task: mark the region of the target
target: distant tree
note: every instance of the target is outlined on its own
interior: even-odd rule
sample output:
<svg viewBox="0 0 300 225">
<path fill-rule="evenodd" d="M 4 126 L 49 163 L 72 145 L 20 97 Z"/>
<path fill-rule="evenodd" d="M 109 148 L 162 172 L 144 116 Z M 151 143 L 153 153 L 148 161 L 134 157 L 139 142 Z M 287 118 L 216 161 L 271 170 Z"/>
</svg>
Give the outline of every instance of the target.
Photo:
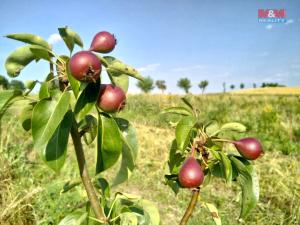
<svg viewBox="0 0 300 225">
<path fill-rule="evenodd" d="M 206 87 L 208 86 L 209 82 L 206 80 L 201 81 L 198 85 L 198 86 L 202 91 L 202 95 L 204 92 Z"/>
<path fill-rule="evenodd" d="M 223 82 L 223 93 L 226 93 L 226 82 Z"/>
<path fill-rule="evenodd" d="M 253 83 L 253 88 L 256 88 L 257 87 L 256 83 Z"/>
<path fill-rule="evenodd" d="M 8 86 L 9 89 L 18 89 L 24 91 L 26 89 L 24 83 L 22 81 L 18 80 L 11 80 L 11 81 Z"/>
<path fill-rule="evenodd" d="M 183 89 L 185 92 L 186 93 L 188 93 L 190 88 L 192 87 L 191 82 L 188 78 L 182 78 L 178 80 L 177 85 L 178 87 Z"/>
<path fill-rule="evenodd" d="M 262 83 L 261 87 L 264 87 L 262 88 L 267 87 L 283 87 L 286 85 L 282 85 L 277 83 Z"/>
<path fill-rule="evenodd" d="M 235 88 L 235 85 L 231 84 L 230 87 L 232 90 Z"/>
<path fill-rule="evenodd" d="M 1 75 L 0 76 L 0 85 L 2 89 L 8 89 L 9 83 L 9 82 L 6 77 L 5 77 Z"/>
<path fill-rule="evenodd" d="M 137 86 L 138 87 L 145 93 L 149 93 L 150 91 L 154 89 L 154 83 L 152 78 L 148 76 L 149 77 L 145 77 L 143 81 L 138 81 Z"/>
<path fill-rule="evenodd" d="M 244 89 L 245 86 L 244 83 L 241 83 L 240 85 L 240 89 Z"/>
<path fill-rule="evenodd" d="M 163 94 L 166 89 L 167 88 L 164 80 L 157 80 L 155 84 L 156 84 L 157 88 L 161 90 L 162 92 Z"/>
</svg>

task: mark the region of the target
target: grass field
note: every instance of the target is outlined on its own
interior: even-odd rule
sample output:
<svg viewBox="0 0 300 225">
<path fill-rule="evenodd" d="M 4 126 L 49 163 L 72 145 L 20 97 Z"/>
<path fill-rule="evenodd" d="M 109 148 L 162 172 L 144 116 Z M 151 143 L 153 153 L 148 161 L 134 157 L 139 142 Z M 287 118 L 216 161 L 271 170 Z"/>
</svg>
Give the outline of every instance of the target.
<svg viewBox="0 0 300 225">
<path fill-rule="evenodd" d="M 223 181 L 216 179 L 209 185 L 202 189 L 200 201 L 188 225 L 214 224 L 209 214 L 201 206 L 201 202 L 213 203 L 218 209 L 223 223 L 227 225 L 242 224 L 280 224 L 285 225 L 300 224 L 300 101 L 299 96 L 245 95 L 232 95 L 210 95 L 196 96 L 192 97 L 192 103 L 199 108 L 201 117 L 205 120 L 215 120 L 221 123 L 232 121 L 244 123 L 248 127 L 247 136 L 255 136 L 262 140 L 266 154 L 254 163 L 260 179 L 260 199 L 256 208 L 245 221 L 238 221 L 237 218 L 240 210 L 239 201 L 240 188 L 235 184 L 230 187 L 226 186 Z M 37 154 L 32 149 L 32 142 L 29 134 L 24 132 L 17 121 L 18 115 L 14 113 L 9 117 L 3 118 L 0 154 L 0 224 L 57 224 L 62 217 L 82 203 L 81 196 L 86 196 L 81 186 L 68 193 L 60 194 L 60 190 L 66 181 L 79 178 L 73 148 L 69 146 L 67 162 L 60 174 L 55 174 L 43 165 Z M 137 161 L 137 167 L 129 181 L 113 189 L 139 195 L 151 200 L 158 206 L 163 225 L 177 225 L 191 196 L 188 190 L 181 191 L 177 197 L 172 192 L 163 182 L 164 169 L 168 154 L 170 143 L 174 136 L 174 131 L 169 122 L 176 122 L 180 117 L 158 114 L 163 108 L 181 105 L 180 96 L 172 95 L 130 95 L 128 100 L 127 109 L 119 115 L 131 120 L 137 129 L 140 146 L 140 150 Z M 86 147 L 85 152 L 90 163 L 94 162 L 94 149 Z M 116 168 L 114 167 L 105 175 L 109 176 Z M 232 138 L 239 138 L 238 134 Z"/>
<path fill-rule="evenodd" d="M 278 95 L 300 95 L 300 87 L 266 87 L 264 88 L 246 89 L 235 91 L 234 91 L 230 93 L 237 94 L 248 94 L 246 95 L 253 94 L 257 94 L 262 95 L 260 94 Z"/>
</svg>

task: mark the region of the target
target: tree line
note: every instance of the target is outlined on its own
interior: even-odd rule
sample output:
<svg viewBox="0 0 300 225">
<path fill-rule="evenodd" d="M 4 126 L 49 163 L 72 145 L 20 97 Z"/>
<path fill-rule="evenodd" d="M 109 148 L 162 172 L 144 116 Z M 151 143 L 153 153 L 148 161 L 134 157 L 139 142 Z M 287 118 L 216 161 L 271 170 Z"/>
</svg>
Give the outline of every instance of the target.
<svg viewBox="0 0 300 225">
<path fill-rule="evenodd" d="M 138 81 L 137 86 L 142 92 L 146 93 L 150 93 L 156 86 L 163 93 L 165 92 L 167 88 L 166 81 L 164 80 L 158 80 L 154 82 L 154 80 L 149 76 L 144 79 L 144 81 Z M 189 91 L 192 86 L 191 80 L 185 77 L 186 78 L 180 78 L 177 82 L 177 86 L 181 89 L 186 93 L 189 93 Z M 202 93 L 203 94 L 209 84 L 209 80 L 203 80 L 199 82 L 197 86 L 199 87 Z M 265 87 L 281 87 L 285 86 L 277 83 L 264 83 L 266 82 L 262 83 L 260 87 L 264 88 Z M 230 83 L 229 88 L 232 90 L 236 89 L 238 86 L 231 84 Z M 240 83 L 239 87 L 240 89 L 244 89 L 245 88 L 245 84 L 244 83 Z M 226 92 L 226 84 L 224 81 L 223 86 L 223 92 Z M 257 88 L 257 84 L 253 82 L 252 88 Z"/>
</svg>

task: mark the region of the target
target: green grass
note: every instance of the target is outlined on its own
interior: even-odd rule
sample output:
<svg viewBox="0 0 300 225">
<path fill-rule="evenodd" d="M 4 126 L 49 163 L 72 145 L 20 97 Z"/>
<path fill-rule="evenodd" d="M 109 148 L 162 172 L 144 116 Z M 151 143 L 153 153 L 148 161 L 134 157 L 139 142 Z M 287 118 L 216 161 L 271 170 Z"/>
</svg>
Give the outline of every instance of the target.
<svg viewBox="0 0 300 225">
<path fill-rule="evenodd" d="M 257 136 L 261 139 L 268 153 L 254 163 L 260 178 L 260 189 L 261 193 L 258 205 L 249 217 L 241 224 L 300 224 L 300 154 L 299 150 L 300 132 L 300 98 L 294 97 L 210 95 L 193 97 L 192 102 L 201 110 L 200 115 L 204 120 L 215 119 L 220 123 L 231 121 L 243 122 L 249 129 L 247 135 Z M 0 154 L 0 224 L 57 224 L 62 217 L 73 210 L 83 202 L 85 195 L 84 190 L 80 186 L 68 193 L 60 194 L 61 189 L 66 181 L 79 178 L 73 147 L 69 146 L 67 162 L 60 174 L 56 174 L 43 165 L 38 155 L 32 148 L 32 142 L 29 134 L 24 132 L 17 121 L 17 115 L 11 119 L 7 117 L 3 118 Z M 131 120 L 137 129 L 140 146 L 140 150 L 137 161 L 137 167 L 129 181 L 113 189 L 139 195 L 155 202 L 159 209 L 163 225 L 178 224 L 190 198 L 190 192 L 186 190 L 181 191 L 177 197 L 172 192 L 163 182 L 165 163 L 167 159 L 169 146 L 174 136 L 174 129 L 170 125 L 168 121 L 176 122 L 179 117 L 158 114 L 163 108 L 173 106 L 182 105 L 179 96 L 145 95 L 129 96 L 127 109 L 121 115 Z M 223 224 L 230 225 L 239 224 L 238 217 L 240 209 L 239 200 L 240 188 L 234 183 L 230 188 L 221 180 L 215 179 L 212 183 L 201 190 L 201 197 L 189 225 L 213 224 L 209 213 L 201 206 L 202 202 L 212 203 L 218 208 Z M 94 164 L 94 152 L 92 148 L 86 148 L 85 152 L 89 163 Z M 115 167 L 105 174 L 108 176 L 113 173 Z"/>
</svg>

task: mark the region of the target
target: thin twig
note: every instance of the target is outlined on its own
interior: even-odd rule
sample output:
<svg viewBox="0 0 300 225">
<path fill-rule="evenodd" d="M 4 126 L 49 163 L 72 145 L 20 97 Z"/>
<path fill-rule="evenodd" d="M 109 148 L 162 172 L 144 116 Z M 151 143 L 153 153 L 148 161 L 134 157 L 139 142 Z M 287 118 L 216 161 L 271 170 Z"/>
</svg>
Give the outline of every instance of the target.
<svg viewBox="0 0 300 225">
<path fill-rule="evenodd" d="M 198 198 L 200 190 L 199 186 L 198 188 L 193 189 L 192 191 L 192 195 L 189 205 L 186 210 L 184 215 L 181 220 L 180 225 L 186 225 L 196 205 Z"/>
</svg>

